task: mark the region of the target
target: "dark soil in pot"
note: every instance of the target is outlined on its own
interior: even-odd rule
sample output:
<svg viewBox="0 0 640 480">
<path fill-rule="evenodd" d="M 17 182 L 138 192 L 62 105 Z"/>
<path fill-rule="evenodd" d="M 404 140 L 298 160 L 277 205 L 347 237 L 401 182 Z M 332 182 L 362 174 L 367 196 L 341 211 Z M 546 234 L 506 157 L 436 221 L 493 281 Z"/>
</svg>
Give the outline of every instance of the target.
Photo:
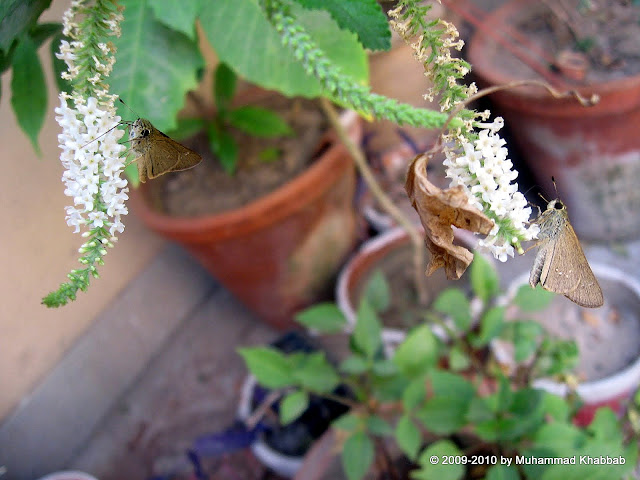
<svg viewBox="0 0 640 480">
<path fill-rule="evenodd" d="M 291 135 L 272 138 L 262 138 L 248 135 L 235 130 L 230 131 L 238 145 L 238 159 L 237 170 L 231 175 L 227 173 L 209 149 L 207 136 L 202 133 L 183 143 L 202 154 L 203 162 L 193 169 L 166 175 L 149 183 L 149 195 L 155 208 L 164 213 L 174 216 L 190 217 L 223 212 L 244 206 L 280 187 L 301 173 L 317 156 L 320 139 L 328 127 L 328 123 L 317 102 L 301 98 L 291 99 L 277 95 L 268 95 L 253 104 L 268 109 L 280 115 L 294 131 Z"/>
</svg>

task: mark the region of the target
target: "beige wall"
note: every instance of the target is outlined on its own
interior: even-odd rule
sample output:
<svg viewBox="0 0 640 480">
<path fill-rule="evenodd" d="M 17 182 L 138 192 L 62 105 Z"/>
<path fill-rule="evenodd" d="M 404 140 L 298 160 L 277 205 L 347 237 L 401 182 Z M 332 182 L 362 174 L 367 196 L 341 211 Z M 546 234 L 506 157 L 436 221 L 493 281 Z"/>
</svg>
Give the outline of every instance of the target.
<svg viewBox="0 0 640 480">
<path fill-rule="evenodd" d="M 148 232 L 132 214 L 124 218 L 126 228 L 115 248 L 110 250 L 100 271 L 101 279 L 93 280 L 88 292 L 79 294 L 77 301 L 59 309 L 48 309 L 40 304 L 41 298 L 60 284 L 72 268 L 77 268 L 78 248 L 82 242 L 82 238 L 66 225 L 64 207 L 71 200 L 63 194 L 57 137 L 60 129 L 54 119 L 53 108 L 58 104 L 46 45 L 40 50 L 49 86 L 49 108 L 45 125 L 39 137 L 42 153 L 41 159 L 36 156 L 28 140 L 18 127 L 10 103 L 10 71 L 2 76 L 2 95 L 0 107 L 0 154 L 3 170 L 0 184 L 0 322 L 0 421 L 20 402 L 57 362 L 68 348 L 91 324 L 94 318 L 139 272 L 160 249 L 162 241 Z M 57 1 L 43 14 L 42 21 L 59 21 L 68 1 Z"/>
</svg>

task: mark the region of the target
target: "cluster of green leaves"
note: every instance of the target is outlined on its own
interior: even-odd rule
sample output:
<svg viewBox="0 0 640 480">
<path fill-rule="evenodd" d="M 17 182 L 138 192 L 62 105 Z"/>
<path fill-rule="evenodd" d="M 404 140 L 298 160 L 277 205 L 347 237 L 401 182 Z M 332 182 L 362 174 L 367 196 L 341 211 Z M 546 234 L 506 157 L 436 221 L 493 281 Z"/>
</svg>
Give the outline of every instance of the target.
<svg viewBox="0 0 640 480">
<path fill-rule="evenodd" d="M 506 307 L 493 305 L 499 291 L 498 277 L 489 263 L 477 254 L 471 268 L 472 294 L 483 300 L 484 308 L 478 317 L 473 315 L 469 299 L 458 289 L 446 289 L 435 300 L 423 323 L 410 330 L 391 358 L 385 358 L 381 335 L 380 311 L 388 307 L 390 293 L 379 275 L 367 286 L 357 312 L 357 321 L 350 337 L 350 354 L 336 369 L 323 360 L 321 377 L 332 380 L 322 384 L 326 390 L 339 382 L 346 384 L 354 394 L 357 407 L 336 420 L 332 426 L 347 433 L 342 449 L 343 468 L 349 480 L 361 480 L 371 467 L 376 453 L 377 437 L 390 437 L 418 467 L 411 474 L 413 478 L 455 480 L 465 477 L 464 465 L 435 465 L 430 462 L 431 455 L 465 455 L 467 450 L 454 441 L 460 432 L 474 439 L 469 448 L 512 459 L 517 456 L 562 457 L 577 455 L 625 456 L 626 464 L 613 466 L 581 465 L 578 469 L 573 465 L 487 465 L 487 479 L 550 478 L 619 478 L 633 469 L 637 453 L 633 445 L 625 446 L 617 419 L 611 410 L 600 410 L 593 424 L 586 429 L 573 425 L 571 420 L 577 406 L 566 400 L 506 378 L 494 365 L 487 353 L 489 343 L 499 337 L 509 338 L 514 344 L 519 361 L 534 361 L 527 368 L 545 373 L 559 373 L 572 366 L 576 351 L 566 342 L 552 340 L 526 320 L 505 321 Z M 289 359 L 266 348 L 241 350 L 250 370 L 260 382 L 271 388 L 287 388 L 287 405 L 282 421 L 290 421 L 303 410 L 306 392 L 311 388 L 298 377 L 297 367 L 304 364 L 301 354 Z M 297 320 L 307 327 L 325 333 L 343 332 L 347 322 L 336 305 L 325 302 L 299 314 Z M 524 286 L 512 300 L 523 312 L 546 307 L 550 300 L 550 293 Z M 376 406 L 396 405 L 395 424 L 383 417 Z M 434 322 L 446 328 L 448 339 L 443 341 L 432 332 Z M 431 435 L 430 441 L 425 443 L 425 431 Z"/>
<path fill-rule="evenodd" d="M 210 119 L 200 117 L 179 119 L 175 130 L 168 132 L 169 136 L 178 139 L 183 139 L 203 130 L 207 133 L 211 150 L 216 156 L 227 173 L 233 174 L 237 166 L 238 154 L 238 145 L 230 131 L 232 127 L 252 136 L 265 138 L 291 135 L 293 131 L 282 118 L 272 111 L 259 107 L 250 105 L 233 107 L 232 102 L 236 89 L 237 78 L 235 73 L 224 63 L 220 63 L 215 71 L 214 90 L 214 97 L 216 105 L 214 118 Z M 269 161 L 279 157 L 279 151 L 266 150 L 260 153 L 260 160 Z"/>
<path fill-rule="evenodd" d="M 44 123 L 47 107 L 47 93 L 44 70 L 37 51 L 49 38 L 60 39 L 62 27 L 59 23 L 37 23 L 38 18 L 45 9 L 49 7 L 51 0 L 37 0 L 26 2 L 19 0 L 7 0 L 0 3 L 0 74 L 12 68 L 11 91 L 11 104 L 18 123 L 30 140 L 35 150 L 39 155 L 38 135 Z M 53 68 L 60 80 L 60 85 L 65 85 L 59 76 L 64 64 L 54 56 L 59 42 L 53 41 L 51 49 Z"/>
<path fill-rule="evenodd" d="M 132 110 L 147 118 L 161 131 L 177 129 L 177 113 L 182 108 L 186 92 L 195 88 L 201 79 L 205 67 L 195 26 L 197 21 L 206 40 L 212 46 L 220 60 L 251 83 L 292 96 L 317 97 L 321 95 L 333 97 L 347 106 L 378 117 L 392 118 L 399 122 L 432 127 L 442 126 L 447 116 L 439 112 L 411 107 L 371 93 L 368 88 L 368 66 L 366 50 L 389 49 L 391 36 L 387 19 L 376 0 L 329 1 L 305 0 L 271 1 L 239 0 L 232 2 L 203 2 L 199 0 L 184 0 L 178 9 L 169 0 L 118 0 L 124 11 L 124 20 L 121 25 L 122 35 L 112 40 L 117 49 L 116 63 L 109 79 L 110 90 L 125 100 Z M 37 24 L 38 18 L 51 0 L 36 0 L 25 2 L 10 0 L 1 4 L 0 65 L 2 71 L 13 66 L 12 103 L 20 125 L 37 148 L 37 138 L 46 114 L 47 100 L 44 73 L 37 54 L 38 47 L 52 35 L 51 51 L 57 52 L 62 35 L 60 24 Z M 290 32 L 277 23 L 284 13 L 291 22 L 285 26 L 295 28 L 297 41 L 289 42 L 286 37 Z M 66 87 L 60 77 L 65 64 L 53 57 L 55 75 L 62 90 Z M 232 158 L 222 137 L 217 143 L 225 159 Z M 120 106 L 119 115 L 127 119 L 131 113 Z"/>
</svg>

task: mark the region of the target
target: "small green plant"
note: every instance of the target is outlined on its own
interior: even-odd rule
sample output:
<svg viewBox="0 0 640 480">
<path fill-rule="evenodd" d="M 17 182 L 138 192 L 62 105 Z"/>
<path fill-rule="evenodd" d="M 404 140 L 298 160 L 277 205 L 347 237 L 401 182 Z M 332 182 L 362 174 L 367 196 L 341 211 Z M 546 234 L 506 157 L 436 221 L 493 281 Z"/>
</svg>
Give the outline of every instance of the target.
<svg viewBox="0 0 640 480">
<path fill-rule="evenodd" d="M 352 409 L 332 424 L 340 433 L 343 469 L 349 480 L 360 480 L 375 464 L 378 469 L 386 462 L 374 462 L 375 458 L 388 458 L 388 440 L 395 441 L 400 449 L 415 465 L 409 476 L 416 479 L 463 479 L 471 466 L 480 473 L 476 478 L 499 479 L 576 478 L 622 478 L 634 469 L 638 446 L 625 441 L 619 421 L 610 409 L 600 409 L 589 427 L 573 425 L 572 419 L 579 406 L 573 395 L 565 399 L 531 387 L 535 377 L 567 374 L 578 358 L 575 342 L 550 338 L 538 324 L 526 319 L 526 312 L 547 307 L 552 295 L 545 291 L 524 286 L 511 301 L 524 316 L 507 321 L 505 317 L 510 306 L 496 303 L 500 293 L 496 272 L 481 255 L 476 255 L 471 267 L 471 284 L 474 300 L 455 287 L 443 291 L 424 314 L 425 321 L 412 329 L 390 358 L 385 358 L 381 333 L 380 309 L 388 307 L 388 301 L 380 301 L 388 290 L 378 276 L 366 289 L 357 312 L 357 322 L 350 336 L 350 353 L 336 369 L 320 354 L 287 356 L 270 348 L 248 348 L 240 351 L 252 373 L 266 387 L 280 390 L 284 398 L 281 404 L 281 422 L 290 422 L 305 410 L 310 393 L 335 397 L 329 393 L 341 382 L 353 391 L 353 398 L 340 399 Z M 327 334 L 344 331 L 347 321 L 335 304 L 325 302 L 299 314 L 298 321 L 308 327 Z M 517 365 L 515 376 L 507 377 L 490 353 L 489 343 L 498 338 L 513 343 Z M 446 335 L 435 336 L 433 329 L 437 324 Z M 385 478 L 397 478 L 391 468 Z"/>
<path fill-rule="evenodd" d="M 210 119 L 201 117 L 180 119 L 177 123 L 177 128 L 168 134 L 178 139 L 186 138 L 200 131 L 204 130 L 207 134 L 211 150 L 219 160 L 227 173 L 232 174 L 236 171 L 238 156 L 238 144 L 230 132 L 234 128 L 249 135 L 266 138 L 292 135 L 293 131 L 282 118 L 275 113 L 267 109 L 255 106 L 232 106 L 232 100 L 236 92 L 237 75 L 224 63 L 220 63 L 215 70 L 214 90 L 215 110 L 214 117 Z M 278 158 L 278 153 L 266 148 L 259 156 L 261 160 L 267 162 Z"/>
</svg>

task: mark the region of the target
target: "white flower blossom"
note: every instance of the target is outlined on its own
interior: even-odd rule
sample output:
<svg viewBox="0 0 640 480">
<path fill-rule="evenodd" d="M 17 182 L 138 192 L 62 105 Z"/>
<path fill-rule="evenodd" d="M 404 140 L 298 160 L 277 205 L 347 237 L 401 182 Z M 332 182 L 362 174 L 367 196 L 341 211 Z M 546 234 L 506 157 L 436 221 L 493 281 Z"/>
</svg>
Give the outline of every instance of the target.
<svg viewBox="0 0 640 480">
<path fill-rule="evenodd" d="M 517 178 L 517 172 L 513 168 L 512 162 L 507 158 L 508 152 L 505 146 L 505 142 L 497 133 L 503 125 L 502 117 L 489 124 L 479 124 L 483 129 L 479 132 L 476 140 L 472 143 L 464 139 L 460 139 L 464 155 L 450 149 L 444 149 L 447 157 L 444 163 L 447 177 L 451 179 L 451 186 L 462 185 L 470 197 L 469 203 L 482 210 L 497 223 L 487 237 L 478 243 L 481 248 L 491 251 L 497 259 L 504 262 L 509 256 L 514 257 L 514 244 L 520 252 L 520 242 L 536 238 L 539 230 L 538 225 L 529 223 L 531 211 L 523 194 L 519 192 L 516 183 L 511 183 Z"/>
</svg>

